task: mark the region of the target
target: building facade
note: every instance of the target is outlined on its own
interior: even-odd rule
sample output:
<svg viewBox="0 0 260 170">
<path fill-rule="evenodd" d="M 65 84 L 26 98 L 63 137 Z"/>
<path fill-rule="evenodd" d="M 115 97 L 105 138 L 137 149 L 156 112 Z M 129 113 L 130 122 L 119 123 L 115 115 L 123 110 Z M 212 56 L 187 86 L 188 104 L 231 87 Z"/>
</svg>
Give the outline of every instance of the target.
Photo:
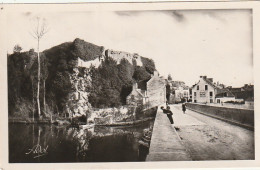
<svg viewBox="0 0 260 170">
<path fill-rule="evenodd" d="M 142 104 L 146 108 L 155 107 L 153 106 L 158 106 L 166 102 L 166 84 L 164 79 L 159 77 L 159 74 L 156 70 L 148 82 L 146 82 L 146 90 L 143 90 L 139 89 L 137 83 L 134 84 L 132 92 L 127 96 L 126 100 L 126 104 L 129 105 L 138 105 Z"/>
<path fill-rule="evenodd" d="M 182 86 L 178 87 L 175 91 L 175 100 L 181 102 L 181 101 L 185 101 L 187 102 L 189 98 L 190 94 L 189 89 L 188 87 L 184 88 L 186 87 L 180 87 Z"/>
<path fill-rule="evenodd" d="M 159 73 L 156 71 L 154 71 L 154 73 L 152 77 L 147 83 L 147 94 L 149 102 L 149 106 L 154 107 L 152 106 L 157 106 L 166 102 L 166 86 L 165 81 L 164 79 L 159 77 Z"/>
<path fill-rule="evenodd" d="M 217 83 L 214 83 L 212 78 L 207 78 L 207 76 L 200 76 L 200 78 L 199 82 L 192 87 L 192 102 L 197 103 L 219 103 L 219 104 L 231 102 L 241 102 L 246 101 L 241 97 L 243 93 L 244 95 L 245 93 L 243 91 L 241 92 L 240 88 L 233 88 L 233 89 L 229 86 L 230 87 L 225 87 L 225 85 Z"/>
<path fill-rule="evenodd" d="M 133 86 L 132 92 L 127 96 L 126 100 L 126 104 L 129 105 L 136 105 L 136 106 L 140 105 L 144 105 L 148 103 L 148 100 L 147 91 L 139 89 L 138 90 L 138 85 L 136 82 Z"/>
<path fill-rule="evenodd" d="M 174 103 L 187 102 L 189 100 L 190 96 L 190 91 L 188 85 L 187 87 L 183 81 L 171 81 L 168 83 L 172 86 L 170 86 L 171 90 L 171 94 L 170 98 L 169 103 L 173 104 Z"/>
<path fill-rule="evenodd" d="M 200 78 L 199 82 L 192 87 L 192 102 L 197 103 L 214 103 L 215 101 L 215 95 L 216 97 L 218 87 L 213 83 L 213 79 L 211 78 L 207 78 L 207 76 L 200 76 Z"/>
</svg>

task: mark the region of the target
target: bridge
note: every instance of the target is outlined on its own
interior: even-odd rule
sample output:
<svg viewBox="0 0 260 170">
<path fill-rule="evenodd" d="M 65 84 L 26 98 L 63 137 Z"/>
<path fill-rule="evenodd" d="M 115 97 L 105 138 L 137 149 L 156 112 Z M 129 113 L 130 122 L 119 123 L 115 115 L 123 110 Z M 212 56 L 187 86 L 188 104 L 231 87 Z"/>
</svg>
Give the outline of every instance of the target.
<svg viewBox="0 0 260 170">
<path fill-rule="evenodd" d="M 236 125 L 223 120 L 214 118 L 188 109 L 184 115 L 181 109 L 181 105 L 170 105 L 172 112 L 173 112 L 174 126 L 171 125 L 166 115 L 162 113 L 162 109 L 158 109 L 153 129 L 149 152 L 145 161 L 178 161 L 201 160 L 251 160 L 255 158 L 254 145 L 254 131 Z"/>
</svg>

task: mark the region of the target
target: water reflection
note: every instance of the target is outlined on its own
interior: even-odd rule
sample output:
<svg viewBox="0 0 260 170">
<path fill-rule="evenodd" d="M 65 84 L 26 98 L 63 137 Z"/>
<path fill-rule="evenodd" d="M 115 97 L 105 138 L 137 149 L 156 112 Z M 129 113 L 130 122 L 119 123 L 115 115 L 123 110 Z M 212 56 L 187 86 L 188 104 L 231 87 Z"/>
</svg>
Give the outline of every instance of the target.
<svg viewBox="0 0 260 170">
<path fill-rule="evenodd" d="M 33 125 L 13 124 L 9 124 L 9 163 L 36 162 L 110 162 L 133 161 L 144 161 L 148 151 L 148 149 L 138 145 L 138 142 L 143 134 L 143 130 L 153 126 L 153 122 L 146 122 L 148 123 L 133 127 L 99 127 L 95 126 L 94 128 L 84 130 L 72 127 L 61 127 L 53 125 Z"/>
</svg>

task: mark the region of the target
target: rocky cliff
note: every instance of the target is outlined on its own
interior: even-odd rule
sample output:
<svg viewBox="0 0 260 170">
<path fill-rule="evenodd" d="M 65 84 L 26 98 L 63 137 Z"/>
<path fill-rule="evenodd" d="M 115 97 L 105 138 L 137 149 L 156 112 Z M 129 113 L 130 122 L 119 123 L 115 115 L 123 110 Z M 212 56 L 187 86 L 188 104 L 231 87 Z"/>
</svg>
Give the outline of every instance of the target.
<svg viewBox="0 0 260 170">
<path fill-rule="evenodd" d="M 46 50 L 41 53 L 41 64 L 42 68 L 40 96 L 41 103 L 43 108 L 44 93 L 47 107 L 43 111 L 59 115 L 67 116 L 72 115 L 80 115 L 86 113 L 93 107 L 101 108 L 104 107 L 111 107 L 124 105 L 126 96 L 131 92 L 133 83 L 148 80 L 155 69 L 154 62 L 150 59 L 141 56 L 137 54 L 108 50 L 102 46 L 98 46 L 80 39 L 76 39 L 72 42 L 67 42 Z M 32 116 L 27 112 L 36 112 L 35 102 L 37 70 L 37 62 L 35 53 L 31 50 L 30 52 L 16 53 L 8 55 L 8 86 L 9 114 L 13 115 L 22 103 L 28 103 L 24 108 L 27 116 Z"/>
</svg>

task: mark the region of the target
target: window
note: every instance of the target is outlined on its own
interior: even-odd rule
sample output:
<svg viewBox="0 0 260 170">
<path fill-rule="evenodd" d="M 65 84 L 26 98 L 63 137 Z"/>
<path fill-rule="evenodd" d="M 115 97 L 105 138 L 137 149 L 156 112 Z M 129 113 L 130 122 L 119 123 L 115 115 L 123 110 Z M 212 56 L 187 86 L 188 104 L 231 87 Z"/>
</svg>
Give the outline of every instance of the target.
<svg viewBox="0 0 260 170">
<path fill-rule="evenodd" d="M 197 90 L 199 90 L 199 84 L 197 87 Z"/>
<path fill-rule="evenodd" d="M 194 96 L 196 96 L 196 92 L 194 92 Z"/>
<path fill-rule="evenodd" d="M 208 85 L 205 85 L 205 90 L 208 90 Z"/>
<path fill-rule="evenodd" d="M 194 103 L 197 103 L 197 100 L 194 100 Z"/>
<path fill-rule="evenodd" d="M 210 94 L 210 98 L 211 97 L 213 96 L 213 92 L 208 93 Z"/>
<path fill-rule="evenodd" d="M 210 99 L 210 103 L 213 103 L 213 99 Z"/>
</svg>

